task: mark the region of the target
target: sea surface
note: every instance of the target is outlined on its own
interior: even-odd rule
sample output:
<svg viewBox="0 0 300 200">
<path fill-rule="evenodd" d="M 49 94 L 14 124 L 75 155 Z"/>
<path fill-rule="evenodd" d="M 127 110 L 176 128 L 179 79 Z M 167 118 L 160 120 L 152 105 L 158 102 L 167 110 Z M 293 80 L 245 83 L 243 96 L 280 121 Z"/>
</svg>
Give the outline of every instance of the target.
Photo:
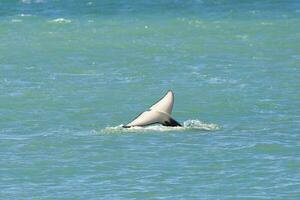
<svg viewBox="0 0 300 200">
<path fill-rule="evenodd" d="M 243 199 L 300 200 L 300 0 L 185 0 L 127 0 L 0 0 L 0 200 L 47 199 L 97 200 L 102 199 L 166 199 L 170 200 L 209 199 Z M 122 129 L 121 125 L 126 124 L 164 95 L 169 88 L 176 94 L 172 116 L 183 124 L 183 128 L 163 127 L 159 125 L 143 128 Z"/>
</svg>

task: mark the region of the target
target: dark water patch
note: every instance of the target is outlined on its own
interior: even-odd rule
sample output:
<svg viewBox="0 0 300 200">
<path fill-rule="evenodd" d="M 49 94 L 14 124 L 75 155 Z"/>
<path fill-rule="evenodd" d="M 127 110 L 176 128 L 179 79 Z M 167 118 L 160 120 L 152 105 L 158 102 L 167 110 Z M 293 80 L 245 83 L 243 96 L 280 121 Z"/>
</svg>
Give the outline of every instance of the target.
<svg viewBox="0 0 300 200">
<path fill-rule="evenodd" d="M 263 1 L 265 2 L 258 1 L 244 2 L 233 0 L 228 1 L 216 0 L 211 1 L 207 0 L 195 1 L 197 0 L 183 1 L 170 0 L 164 1 L 128 1 L 124 0 L 116 1 L 94 1 L 88 0 L 80 1 L 74 0 L 60 1 L 38 0 L 15 0 L 11 1 L 1 1 L 0 6 L 2 8 L 0 15 L 14 15 L 23 13 L 28 14 L 32 14 L 52 16 L 73 15 L 105 15 L 128 14 L 147 14 L 170 13 L 170 12 L 175 13 L 195 14 L 204 17 L 211 17 L 215 16 L 216 18 L 233 17 L 237 15 L 251 17 L 262 16 L 266 18 L 270 12 L 278 12 L 277 17 L 282 17 L 282 11 L 286 12 L 290 12 L 296 15 L 300 7 L 299 2 L 295 0 L 284 1 Z"/>
</svg>

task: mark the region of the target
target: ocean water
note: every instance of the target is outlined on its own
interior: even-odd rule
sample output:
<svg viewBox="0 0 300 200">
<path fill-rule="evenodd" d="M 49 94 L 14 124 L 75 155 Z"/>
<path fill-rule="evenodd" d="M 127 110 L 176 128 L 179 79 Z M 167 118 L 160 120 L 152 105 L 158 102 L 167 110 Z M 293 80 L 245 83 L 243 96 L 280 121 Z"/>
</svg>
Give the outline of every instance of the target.
<svg viewBox="0 0 300 200">
<path fill-rule="evenodd" d="M 296 0 L 260 0 L 245 1 L 231 0 L 145 1 L 105 0 L 101 1 L 89 0 L 0 0 L 0 199 L 280 199 L 289 200 L 300 199 L 300 2 Z M 145 128 L 124 129 L 119 126 L 128 122 L 162 96 L 170 89 L 175 92 L 174 118 L 184 124 L 184 128 L 170 128 L 157 125 Z"/>
</svg>

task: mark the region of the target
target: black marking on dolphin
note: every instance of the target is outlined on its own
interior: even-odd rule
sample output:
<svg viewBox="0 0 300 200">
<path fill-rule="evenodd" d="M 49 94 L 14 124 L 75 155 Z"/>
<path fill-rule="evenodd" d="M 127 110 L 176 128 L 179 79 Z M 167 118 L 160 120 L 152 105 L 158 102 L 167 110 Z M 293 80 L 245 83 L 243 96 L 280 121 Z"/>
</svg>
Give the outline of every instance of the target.
<svg viewBox="0 0 300 200">
<path fill-rule="evenodd" d="M 179 126 L 181 127 L 182 125 L 172 118 L 170 118 L 169 121 L 165 121 L 161 124 L 164 126 L 170 126 L 174 127 Z"/>
</svg>

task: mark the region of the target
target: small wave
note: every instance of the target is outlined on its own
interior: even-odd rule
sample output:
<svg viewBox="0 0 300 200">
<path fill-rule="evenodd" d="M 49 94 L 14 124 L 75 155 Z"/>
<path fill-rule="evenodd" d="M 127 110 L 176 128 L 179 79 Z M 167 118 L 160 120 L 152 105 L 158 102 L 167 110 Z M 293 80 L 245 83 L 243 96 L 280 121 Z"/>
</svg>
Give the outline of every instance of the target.
<svg viewBox="0 0 300 200">
<path fill-rule="evenodd" d="M 44 0 L 34 0 L 36 1 L 32 0 L 21 0 L 21 2 L 25 4 L 38 3 L 44 3 Z"/>
<path fill-rule="evenodd" d="M 12 19 L 11 22 L 14 23 L 19 23 L 23 21 L 20 19 Z"/>
<path fill-rule="evenodd" d="M 217 77 L 213 77 L 215 78 L 210 78 L 208 81 L 208 83 L 213 84 L 222 84 L 226 83 L 231 84 L 235 84 L 239 81 L 233 80 L 229 80 Z"/>
<path fill-rule="evenodd" d="M 72 21 L 68 19 L 62 18 L 58 18 L 56 19 L 50 20 L 50 22 L 55 23 L 71 23 Z"/>
<path fill-rule="evenodd" d="M 22 13 L 17 16 L 24 17 L 29 17 L 33 15 L 29 14 L 24 14 Z"/>
<path fill-rule="evenodd" d="M 21 0 L 22 3 L 29 4 L 31 3 L 31 0 Z"/>
<path fill-rule="evenodd" d="M 188 120 L 184 122 L 183 123 L 183 127 L 173 127 L 158 125 L 153 125 L 144 127 L 140 127 L 122 128 L 123 124 L 117 126 L 111 127 L 107 127 L 101 130 L 101 133 L 120 133 L 139 132 L 154 132 L 152 131 L 159 132 L 179 131 L 193 130 L 212 131 L 219 130 L 220 128 L 218 125 L 210 123 L 205 123 L 199 120 Z"/>
</svg>

